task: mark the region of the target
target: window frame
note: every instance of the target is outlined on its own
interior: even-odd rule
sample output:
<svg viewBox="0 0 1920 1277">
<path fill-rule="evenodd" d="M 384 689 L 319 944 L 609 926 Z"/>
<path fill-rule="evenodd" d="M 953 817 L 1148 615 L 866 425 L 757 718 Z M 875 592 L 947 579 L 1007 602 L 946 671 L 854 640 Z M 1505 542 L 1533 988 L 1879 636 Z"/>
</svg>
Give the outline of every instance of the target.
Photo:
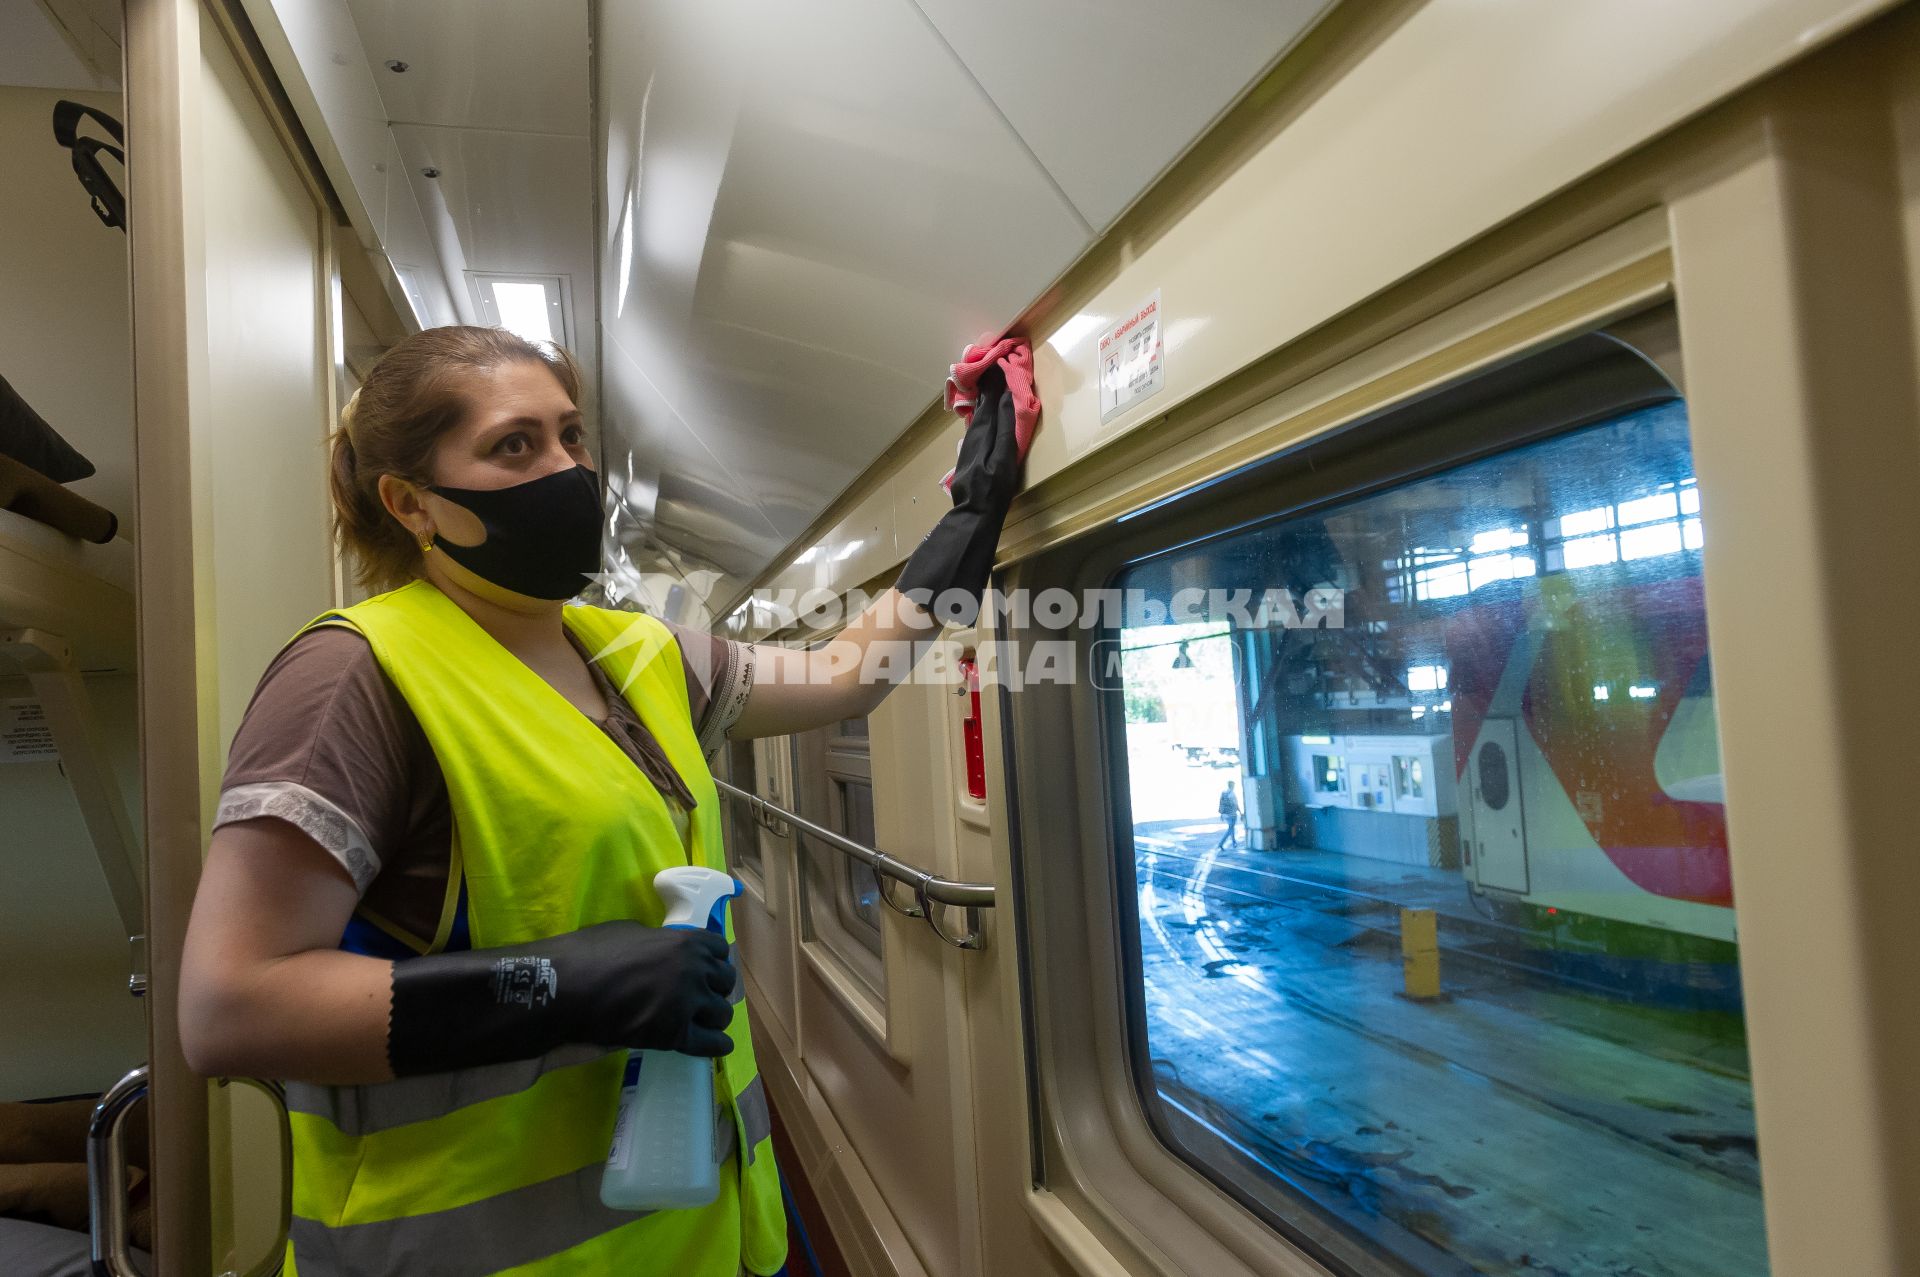
<svg viewBox="0 0 1920 1277">
<path fill-rule="evenodd" d="M 887 989 L 883 927 L 868 927 L 854 912 L 851 896 L 850 858 L 834 848 L 818 846 L 796 829 L 799 940 L 803 953 L 853 1012 L 885 1042 Z M 873 792 L 870 738 L 841 732 L 837 722 L 791 737 L 796 811 L 847 837 L 845 813 L 837 786 L 841 782 L 866 785 Z M 875 939 L 869 944 L 862 931 L 871 931 Z M 831 899 L 820 899 L 824 887 Z"/>
<path fill-rule="evenodd" d="M 760 838 L 761 831 L 757 821 L 739 804 L 722 796 L 725 813 L 725 850 L 728 869 L 766 905 L 767 901 L 766 849 Z M 754 794 L 762 794 L 760 778 L 762 760 L 757 742 L 750 739 L 726 739 L 720 749 L 725 779 L 735 786 Z M 738 766 L 742 750 L 749 761 L 749 771 L 743 777 Z M 736 846 L 743 843 L 753 849 L 750 857 L 736 855 Z"/>
<path fill-rule="evenodd" d="M 466 271 L 466 277 L 470 295 L 475 303 L 482 322 L 489 326 L 504 327 L 494 289 L 496 284 L 539 285 L 545 293 L 551 334 L 550 343 L 571 349 L 572 339 L 571 291 L 569 276 L 559 274 Z"/>
<path fill-rule="evenodd" d="M 1146 1046 L 1132 837 L 1126 780 L 1124 691 L 1099 688 L 1098 643 L 1089 641 L 1077 686 L 1025 686 L 1017 701 L 1003 684 L 999 692 L 1024 1007 L 1034 1186 L 1059 1198 L 1116 1253 L 1139 1252 L 1141 1213 L 1160 1205 L 1153 1245 L 1164 1246 L 1174 1227 L 1184 1248 L 1216 1247 L 1220 1258 L 1250 1270 L 1274 1271 L 1277 1239 L 1282 1272 L 1336 1272 L 1361 1277 L 1421 1271 L 1321 1216 L 1303 1194 L 1284 1216 L 1190 1152 L 1162 1115 Z M 1423 395 L 1393 403 L 1150 505 L 1095 534 L 1076 537 L 1011 566 L 1001 588 L 1112 589 L 1122 573 L 1153 559 L 1256 527 L 1304 517 L 1684 395 L 1657 364 L 1595 323 L 1590 329 L 1523 349 Z M 1675 324 L 1671 302 L 1662 298 L 1617 312 L 1612 322 Z M 1086 797 L 1080 803 L 1022 804 L 1022 785 L 1055 793 L 1068 783 Z M 1021 663 L 1039 631 L 1001 632 L 1002 660 Z M 1409 1236 L 1401 1254 L 1432 1255 L 1426 1271 L 1457 1271 L 1459 1262 Z M 1163 1218 L 1168 1202 L 1187 1216 L 1185 1227 Z M 1078 966 L 1077 1000 L 1062 981 Z M 1072 927 L 1056 925 L 1072 910 L 1081 914 Z M 1090 956 L 1097 985 L 1085 987 Z M 1101 1164 L 1097 1179 L 1076 1168 Z"/>
</svg>

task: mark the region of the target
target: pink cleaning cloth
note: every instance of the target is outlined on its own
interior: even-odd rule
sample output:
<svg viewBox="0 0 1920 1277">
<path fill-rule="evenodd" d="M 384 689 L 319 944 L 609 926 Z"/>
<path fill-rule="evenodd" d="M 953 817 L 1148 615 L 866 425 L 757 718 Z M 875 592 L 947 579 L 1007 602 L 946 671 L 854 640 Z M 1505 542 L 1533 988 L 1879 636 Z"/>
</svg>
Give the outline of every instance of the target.
<svg viewBox="0 0 1920 1277">
<path fill-rule="evenodd" d="M 1025 458 L 1038 422 L 1040 403 L 1035 390 L 1032 349 L 1026 339 L 1014 337 L 996 338 L 989 332 L 963 351 L 960 361 L 952 365 L 945 389 L 945 406 L 970 424 L 979 379 L 987 370 L 997 364 L 1003 372 L 1014 403 L 1016 440 L 1020 457 Z M 955 475 L 951 469 L 941 481 L 942 488 L 950 490 Z"/>
</svg>

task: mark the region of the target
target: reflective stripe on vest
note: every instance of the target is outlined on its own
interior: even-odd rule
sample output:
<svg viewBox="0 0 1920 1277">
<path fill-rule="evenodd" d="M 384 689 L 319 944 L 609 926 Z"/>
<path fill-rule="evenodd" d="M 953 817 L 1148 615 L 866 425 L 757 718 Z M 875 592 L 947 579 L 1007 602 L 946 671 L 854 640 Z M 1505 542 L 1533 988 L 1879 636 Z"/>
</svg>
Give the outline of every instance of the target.
<svg viewBox="0 0 1920 1277">
<path fill-rule="evenodd" d="M 739 1168 L 712 1207 L 643 1216 L 600 1208 L 598 1186 L 617 1108 L 622 1052 L 566 1047 L 538 1059 L 355 1087 L 294 1086 L 288 1096 L 295 1141 L 293 1258 L 305 1277 L 351 1274 L 608 1272 L 732 1277 L 742 1263 L 754 1273 L 775 1273 L 785 1261 L 785 1219 L 770 1143 L 771 1120 L 742 1003 L 729 1029 L 735 1050 L 717 1063 L 716 1094 Z M 664 913 L 651 879 L 659 869 L 690 861 L 721 868 L 720 803 L 693 731 L 679 650 L 666 626 L 636 614 L 568 606 L 562 618 L 633 706 L 695 798 L 684 845 L 664 799 L 602 730 L 422 580 L 320 619 L 358 629 L 420 723 L 446 780 L 453 825 L 454 878 L 466 885 L 468 923 L 474 948 L 524 943 L 622 917 L 658 926 Z"/>
<path fill-rule="evenodd" d="M 302 1277 L 353 1277 L 376 1272 L 483 1274 L 552 1256 L 647 1217 L 651 1212 L 615 1211 L 598 1200 L 603 1165 L 596 1163 L 574 1172 L 461 1207 L 333 1228 L 296 1216 L 292 1219 L 290 1240 Z M 715 1162 L 722 1167 L 735 1155 L 737 1138 L 730 1118 L 722 1108 L 715 1113 Z"/>
</svg>

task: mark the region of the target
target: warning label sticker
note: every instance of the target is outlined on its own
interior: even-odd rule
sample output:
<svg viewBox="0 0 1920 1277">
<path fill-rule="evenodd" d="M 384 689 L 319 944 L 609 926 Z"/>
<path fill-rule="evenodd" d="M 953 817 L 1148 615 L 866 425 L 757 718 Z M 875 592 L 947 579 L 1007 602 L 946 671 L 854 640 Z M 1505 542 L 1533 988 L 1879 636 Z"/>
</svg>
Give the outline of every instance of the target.
<svg viewBox="0 0 1920 1277">
<path fill-rule="evenodd" d="M 44 708 L 38 700 L 27 698 L 0 701 L 0 762 L 50 761 L 58 758 L 51 727 L 45 716 Z"/>
<path fill-rule="evenodd" d="M 1140 400 L 1160 391 L 1164 384 L 1160 314 L 1160 293 L 1157 289 L 1148 300 L 1101 335 L 1098 343 L 1100 411 L 1101 421 L 1105 422 Z"/>
</svg>

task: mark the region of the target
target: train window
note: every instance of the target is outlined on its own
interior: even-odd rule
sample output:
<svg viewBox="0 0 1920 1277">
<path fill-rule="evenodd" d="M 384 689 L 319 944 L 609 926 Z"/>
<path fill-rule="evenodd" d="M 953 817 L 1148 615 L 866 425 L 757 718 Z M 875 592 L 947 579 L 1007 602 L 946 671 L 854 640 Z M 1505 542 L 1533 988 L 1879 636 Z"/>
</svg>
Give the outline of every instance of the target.
<svg viewBox="0 0 1920 1277">
<path fill-rule="evenodd" d="M 1419 798 L 1424 796 L 1424 784 L 1422 762 L 1416 757 L 1401 755 L 1395 757 L 1395 790 L 1397 799 Z"/>
<path fill-rule="evenodd" d="M 728 802 L 726 828 L 726 853 L 730 868 L 737 874 L 759 880 L 765 876 L 757 823 L 742 805 Z M 729 740 L 725 746 L 727 779 L 736 786 L 750 792 L 758 792 L 755 747 L 753 740 Z"/>
<path fill-rule="evenodd" d="M 840 851 L 801 837 L 805 938 L 822 946 L 878 999 L 884 988 L 879 886 L 871 869 Z M 802 813 L 863 846 L 872 847 L 875 837 L 870 745 L 866 720 L 846 720 L 796 737 L 797 783 Z"/>
<path fill-rule="evenodd" d="M 878 879 L 872 868 L 849 858 L 842 858 L 845 880 L 844 890 L 836 893 L 835 900 L 843 909 L 843 919 L 853 933 L 878 954 L 880 941 Z M 835 780 L 836 804 L 841 815 L 840 826 L 850 839 L 870 848 L 875 843 L 872 790 L 870 782 Z"/>
<path fill-rule="evenodd" d="M 1702 580 L 1703 527 L 1683 402 L 1648 405 L 1327 506 L 1197 540 L 1124 568 L 1113 584 L 1159 605 L 1129 612 L 1121 686 L 1106 691 L 1119 822 L 1134 1071 L 1151 1125 L 1172 1151 L 1286 1232 L 1397 1271 L 1754 1275 L 1768 1270 Z M 1294 625 L 1241 611 L 1217 638 L 1180 645 L 1190 663 L 1166 658 L 1192 627 L 1172 624 L 1174 583 L 1234 590 L 1343 591 L 1338 624 Z M 1415 979 L 1422 958 L 1402 955 L 1404 928 L 1437 928 L 1438 997 Z M 1233 660 L 1199 660 L 1204 647 L 1230 648 Z"/>
</svg>

